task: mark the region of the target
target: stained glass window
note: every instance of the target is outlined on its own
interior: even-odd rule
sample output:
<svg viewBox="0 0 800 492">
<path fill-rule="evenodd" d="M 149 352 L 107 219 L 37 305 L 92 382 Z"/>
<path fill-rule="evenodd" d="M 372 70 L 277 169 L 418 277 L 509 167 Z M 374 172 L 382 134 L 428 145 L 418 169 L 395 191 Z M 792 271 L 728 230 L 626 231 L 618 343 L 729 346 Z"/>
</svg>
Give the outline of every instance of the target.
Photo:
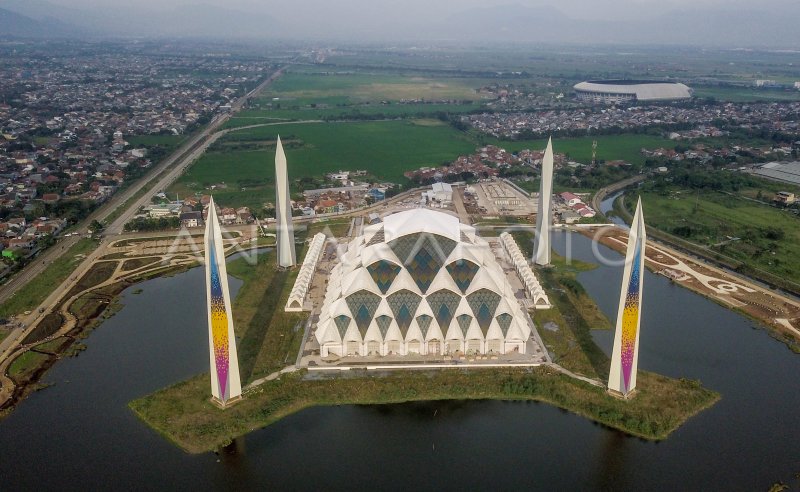
<svg viewBox="0 0 800 492">
<path fill-rule="evenodd" d="M 446 266 L 447 270 L 462 293 L 465 293 L 466 291 L 480 267 L 476 264 L 468 260 L 459 259 Z"/>
<path fill-rule="evenodd" d="M 462 314 L 457 317 L 457 321 L 464 337 L 466 337 L 470 324 L 472 317 L 466 314 Z"/>
<path fill-rule="evenodd" d="M 425 314 L 422 314 L 416 318 L 419 327 L 422 334 L 423 338 L 426 338 L 431 322 L 433 318 Z"/>
<path fill-rule="evenodd" d="M 387 333 L 391 323 L 392 319 L 391 317 L 385 315 L 381 315 L 376 318 L 376 322 L 378 326 L 382 338 L 385 339 Z"/>
<path fill-rule="evenodd" d="M 501 298 L 499 294 L 487 289 L 480 289 L 467 296 L 467 301 L 473 312 L 484 335 L 485 336 L 489 328 L 490 324 Z"/>
<path fill-rule="evenodd" d="M 333 319 L 336 325 L 340 338 L 344 339 L 345 335 L 350 323 L 351 318 L 345 315 L 340 315 Z"/>
<path fill-rule="evenodd" d="M 456 245 L 455 241 L 438 235 L 425 233 L 418 233 L 403 236 L 390 242 L 389 245 L 406 268 L 421 291 L 425 293 L 436 275 Z"/>
<path fill-rule="evenodd" d="M 391 262 L 384 260 L 379 260 L 367 266 L 367 270 L 378 287 L 383 294 L 387 292 L 397 275 L 400 271 L 401 267 Z"/>
<path fill-rule="evenodd" d="M 458 294 L 446 289 L 442 289 L 427 296 L 427 300 L 441 329 L 443 334 L 445 335 L 454 315 L 461 298 Z"/>
<path fill-rule="evenodd" d="M 394 315 L 402 334 L 405 337 L 412 320 L 421 301 L 420 296 L 406 289 L 404 289 L 387 296 L 387 301 L 391 310 Z"/>
<path fill-rule="evenodd" d="M 362 337 L 365 335 L 367 330 L 381 299 L 377 294 L 362 289 L 346 297 L 346 302 L 351 312 Z"/>
<path fill-rule="evenodd" d="M 506 313 L 500 313 L 496 318 L 501 329 L 503 336 L 506 337 L 510 327 L 513 318 L 510 314 Z"/>
<path fill-rule="evenodd" d="M 380 243 L 384 242 L 384 229 L 382 228 L 374 234 L 370 240 L 366 244 L 366 246 L 371 246 Z"/>
</svg>

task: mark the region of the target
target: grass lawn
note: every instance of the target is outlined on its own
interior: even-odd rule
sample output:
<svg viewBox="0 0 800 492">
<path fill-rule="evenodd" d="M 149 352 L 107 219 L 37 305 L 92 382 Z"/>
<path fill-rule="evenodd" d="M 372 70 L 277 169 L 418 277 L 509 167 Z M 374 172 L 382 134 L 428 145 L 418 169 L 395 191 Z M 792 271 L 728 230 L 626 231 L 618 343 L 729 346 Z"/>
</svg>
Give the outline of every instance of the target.
<svg viewBox="0 0 800 492">
<path fill-rule="evenodd" d="M 42 364 L 50 358 L 50 356 L 32 351 L 26 351 L 14 360 L 9 367 L 8 374 L 11 377 L 17 382 L 22 382 L 27 380 L 32 376 L 34 372 L 38 370 Z"/>
<path fill-rule="evenodd" d="M 707 246 L 725 255 L 783 278 L 795 281 L 800 278 L 800 218 L 777 208 L 714 191 L 672 190 L 665 194 L 653 192 L 642 195 L 643 207 L 649 225 L 699 244 Z M 635 201 L 626 199 L 626 207 Z"/>
<path fill-rule="evenodd" d="M 222 412 L 210 402 L 207 375 L 199 376 L 131 402 L 129 406 L 144 421 L 165 437 L 188 452 L 197 453 L 210 451 L 227 444 L 234 438 L 270 424 L 290 414 L 312 406 L 354 404 L 382 404 L 449 399 L 467 400 L 472 399 L 531 400 L 547 402 L 614 428 L 649 439 L 663 439 L 687 419 L 717 401 L 718 394 L 703 388 L 697 382 L 671 379 L 650 373 L 640 372 L 636 399 L 624 401 L 608 396 L 602 389 L 541 367 L 532 370 L 512 369 L 484 369 L 468 371 L 453 369 L 425 372 L 420 371 L 396 372 L 381 376 L 345 375 L 332 379 L 303 380 L 301 374 L 291 374 L 263 384 L 247 394 L 242 401 Z"/>
<path fill-rule="evenodd" d="M 275 250 L 258 255 L 258 262 L 254 265 L 249 264 L 244 257 L 227 264 L 228 274 L 245 281 L 233 303 L 234 324 L 238 340 L 237 344 L 240 362 L 240 371 L 243 384 L 264 376 L 286 365 L 286 360 L 294 361 L 303 331 L 292 329 L 306 317 L 301 313 L 286 313 L 283 309 L 297 274 L 297 270 L 289 271 L 278 271 L 275 266 Z M 302 261 L 302 246 L 298 246 L 298 262 Z"/>
<path fill-rule="evenodd" d="M 79 240 L 72 248 L 64 253 L 60 258 L 49 265 L 43 273 L 30 280 L 25 286 L 20 289 L 0 306 L 0 316 L 5 317 L 32 310 L 44 301 L 53 291 L 59 285 L 67 278 L 83 259 L 81 255 L 85 255 L 92 251 L 97 245 L 96 241 L 84 238 Z"/>
<path fill-rule="evenodd" d="M 596 266 L 583 263 L 574 263 L 570 266 L 565 265 L 564 259 L 553 255 L 553 269 L 539 270 L 538 275 L 549 297 L 552 307 L 547 310 L 536 310 L 533 314 L 533 318 L 542 339 L 552 357 L 554 362 L 578 374 L 605 381 L 608 374 L 609 360 L 594 342 L 589 331 L 593 329 L 609 329 L 612 325 L 595 303 L 575 278 L 577 271 L 591 269 Z"/>
<path fill-rule="evenodd" d="M 336 219 L 318 220 L 309 226 L 307 237 L 312 238 L 317 232 L 323 232 L 329 237 L 340 238 L 344 237 L 350 229 L 351 219 L 347 218 L 334 218 Z"/>
<path fill-rule="evenodd" d="M 72 340 L 66 337 L 59 337 L 44 343 L 34 346 L 37 351 L 47 352 L 51 352 L 56 353 L 64 344 L 73 342 Z"/>
</svg>

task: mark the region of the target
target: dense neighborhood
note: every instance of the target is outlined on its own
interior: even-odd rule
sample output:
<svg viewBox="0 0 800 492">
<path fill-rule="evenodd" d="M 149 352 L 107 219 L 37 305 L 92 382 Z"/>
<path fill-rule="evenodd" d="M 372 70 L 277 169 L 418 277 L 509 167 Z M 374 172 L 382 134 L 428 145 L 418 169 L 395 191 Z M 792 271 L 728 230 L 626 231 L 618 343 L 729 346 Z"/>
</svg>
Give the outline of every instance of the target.
<svg viewBox="0 0 800 492">
<path fill-rule="evenodd" d="M 229 109 L 231 101 L 251 88 L 271 70 L 268 62 L 246 63 L 223 56 L 169 56 L 150 51 L 146 45 L 120 42 L 117 50 L 84 48 L 58 57 L 52 56 L 59 48 L 50 43 L 0 46 L 0 246 L 6 259 L 31 254 L 42 237 L 55 234 L 84 217 L 126 183 L 140 176 L 188 133 L 210 120 L 213 115 Z"/>
</svg>

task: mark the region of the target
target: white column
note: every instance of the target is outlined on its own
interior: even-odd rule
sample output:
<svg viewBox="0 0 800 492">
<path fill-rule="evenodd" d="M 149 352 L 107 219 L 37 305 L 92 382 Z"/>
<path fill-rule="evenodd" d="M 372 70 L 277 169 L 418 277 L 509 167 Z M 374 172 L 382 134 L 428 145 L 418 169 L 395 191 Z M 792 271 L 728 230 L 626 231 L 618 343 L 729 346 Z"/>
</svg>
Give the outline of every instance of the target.
<svg viewBox="0 0 800 492">
<path fill-rule="evenodd" d="M 536 235 L 535 263 L 539 265 L 549 265 L 551 261 L 550 229 L 552 222 L 552 191 L 553 169 L 553 159 L 552 140 L 549 139 L 542 163 L 540 189 L 537 214 Z"/>
<path fill-rule="evenodd" d="M 278 266 L 285 268 L 296 265 L 296 260 L 293 228 L 286 156 L 279 135 L 277 139 L 275 161 L 276 191 L 276 201 L 275 205 L 277 233 L 277 252 Z"/>
</svg>

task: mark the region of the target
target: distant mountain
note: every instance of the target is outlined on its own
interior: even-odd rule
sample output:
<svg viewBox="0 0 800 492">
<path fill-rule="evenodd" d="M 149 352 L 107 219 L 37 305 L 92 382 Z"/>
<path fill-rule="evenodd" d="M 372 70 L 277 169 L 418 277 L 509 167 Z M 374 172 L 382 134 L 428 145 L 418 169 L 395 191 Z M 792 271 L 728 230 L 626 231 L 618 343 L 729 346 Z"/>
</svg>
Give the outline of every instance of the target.
<svg viewBox="0 0 800 492">
<path fill-rule="evenodd" d="M 9 11 L 4 9 L 0 9 L 0 33 L 13 36 L 40 36 L 43 32 L 42 26 L 35 20 L 17 13 Z"/>
<path fill-rule="evenodd" d="M 85 33 L 112 36 L 198 37 L 241 38 L 261 38 L 276 37 L 278 21 L 267 15 L 249 13 L 210 5 L 198 4 L 156 11 L 138 8 L 123 4 L 110 8 L 100 8 L 85 10 L 56 5 L 44 0 L 0 0 L 2 7 L 40 23 L 52 24 L 56 20 L 66 26 L 72 25 L 77 26 Z"/>
<path fill-rule="evenodd" d="M 52 18 L 38 20 L 4 8 L 0 8 L 0 35 L 7 36 L 36 38 L 47 37 L 52 37 L 73 36 L 81 34 L 81 30 Z"/>
</svg>

